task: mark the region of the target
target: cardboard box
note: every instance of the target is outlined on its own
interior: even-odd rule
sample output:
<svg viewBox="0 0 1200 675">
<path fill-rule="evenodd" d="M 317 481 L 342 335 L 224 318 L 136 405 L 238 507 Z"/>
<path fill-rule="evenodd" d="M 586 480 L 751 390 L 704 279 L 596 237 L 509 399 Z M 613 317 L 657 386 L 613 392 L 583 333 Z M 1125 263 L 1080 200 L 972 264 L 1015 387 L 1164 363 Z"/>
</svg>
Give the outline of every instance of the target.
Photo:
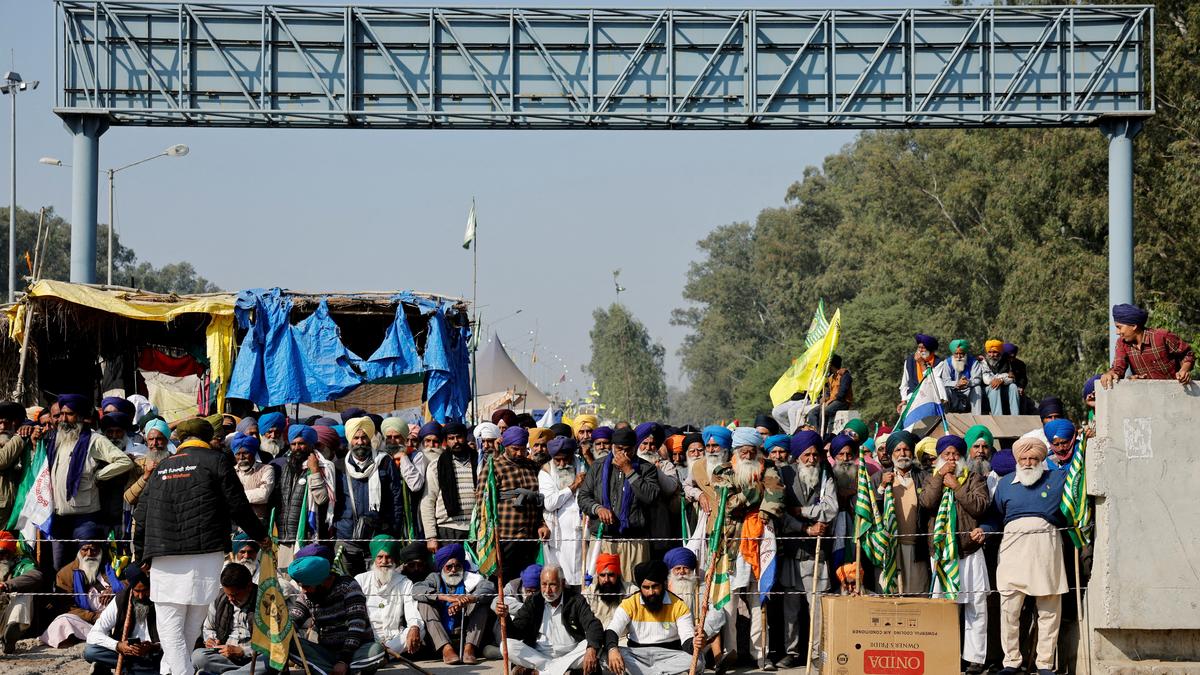
<svg viewBox="0 0 1200 675">
<path fill-rule="evenodd" d="M 958 609 L 953 601 L 937 599 L 891 598 L 864 596 L 824 596 L 822 600 L 822 615 L 821 673 L 828 675 L 958 675 L 960 671 L 960 647 Z"/>
</svg>

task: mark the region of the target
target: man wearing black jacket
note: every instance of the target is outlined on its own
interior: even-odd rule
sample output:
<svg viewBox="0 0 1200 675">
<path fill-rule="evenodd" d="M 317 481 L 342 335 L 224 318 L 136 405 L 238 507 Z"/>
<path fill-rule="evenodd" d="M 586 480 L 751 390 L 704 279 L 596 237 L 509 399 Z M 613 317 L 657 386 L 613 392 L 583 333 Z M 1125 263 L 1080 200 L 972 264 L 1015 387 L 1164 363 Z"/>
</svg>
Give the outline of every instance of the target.
<svg viewBox="0 0 1200 675">
<path fill-rule="evenodd" d="M 512 619 L 508 632 L 508 648 L 511 661 L 517 666 L 536 671 L 541 675 L 562 675 L 569 670 L 582 669 L 585 675 L 599 673 L 599 656 L 604 640 L 603 628 L 592 612 L 586 600 L 577 592 L 566 590 L 561 568 L 556 565 L 549 565 L 543 568 L 540 578 L 540 593 L 530 597 Z M 508 615 L 507 608 L 502 599 L 496 606 L 496 613 L 503 621 Z"/>
<path fill-rule="evenodd" d="M 134 519 L 142 526 L 135 530 L 134 545 L 138 560 L 150 564 L 151 600 L 156 606 L 157 631 L 162 638 L 163 672 L 173 675 L 190 675 L 195 672 L 191 657 L 193 647 L 199 638 L 209 605 L 221 591 L 220 576 L 230 544 L 231 522 L 243 529 L 249 537 L 264 546 L 269 544 L 267 531 L 248 503 L 244 490 L 236 475 L 231 454 L 211 448 L 213 429 L 204 419 L 195 418 L 181 422 L 176 429 L 184 439 L 175 454 L 162 461 L 152 475 L 138 503 Z"/>
</svg>

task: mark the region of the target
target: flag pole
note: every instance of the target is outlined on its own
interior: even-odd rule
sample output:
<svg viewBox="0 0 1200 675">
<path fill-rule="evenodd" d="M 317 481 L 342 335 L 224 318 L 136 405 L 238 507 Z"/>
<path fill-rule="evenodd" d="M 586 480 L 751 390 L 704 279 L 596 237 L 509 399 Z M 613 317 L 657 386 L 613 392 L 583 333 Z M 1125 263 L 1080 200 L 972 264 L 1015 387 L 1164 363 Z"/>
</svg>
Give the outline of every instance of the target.
<svg viewBox="0 0 1200 675">
<path fill-rule="evenodd" d="M 809 602 L 809 617 L 810 621 L 808 641 L 806 667 L 805 671 L 807 675 L 811 675 L 813 664 L 813 642 L 815 630 L 816 602 L 818 601 L 816 585 L 818 580 L 821 558 L 822 537 L 818 535 L 816 541 L 816 548 L 814 558 L 814 570 L 810 587 Z"/>
<path fill-rule="evenodd" d="M 712 552 L 712 558 L 706 573 L 703 594 L 700 600 L 700 608 L 696 623 L 697 629 L 696 634 L 702 637 L 699 641 L 694 639 L 692 659 L 688 675 L 697 675 L 697 670 L 699 658 L 703 650 L 706 636 L 704 636 L 704 623 L 709 609 L 711 589 L 716 567 L 717 551 L 721 550 L 725 545 L 723 527 L 723 523 L 716 523 L 722 527 L 718 541 L 718 548 Z"/>
<path fill-rule="evenodd" d="M 475 317 L 474 328 L 476 332 L 481 331 L 477 298 L 478 248 L 477 223 L 472 232 L 473 274 L 473 284 L 472 303 Z M 479 421 L 477 385 L 477 352 L 480 335 L 473 334 L 472 349 L 472 422 L 477 425 Z M 475 201 L 473 196 L 471 212 L 474 216 Z"/>
<path fill-rule="evenodd" d="M 1084 634 L 1084 638 L 1086 665 L 1086 671 L 1088 675 L 1092 674 L 1092 660 L 1090 626 L 1090 612 L 1086 612 L 1082 602 L 1082 591 L 1081 587 L 1082 577 L 1080 563 L 1080 548 L 1073 545 L 1074 550 L 1075 570 L 1075 589 L 1076 601 L 1077 623 L 1082 623 Z"/>
<path fill-rule="evenodd" d="M 497 568 L 496 568 L 498 592 L 503 598 L 504 590 L 503 566 L 501 548 L 497 531 L 493 524 L 492 532 L 495 544 L 496 562 Z M 499 621 L 501 636 L 501 644 L 503 671 L 504 675 L 510 675 L 510 667 L 509 652 L 507 642 L 507 622 L 506 617 L 500 617 Z M 465 632 L 465 625 L 462 630 Z"/>
</svg>

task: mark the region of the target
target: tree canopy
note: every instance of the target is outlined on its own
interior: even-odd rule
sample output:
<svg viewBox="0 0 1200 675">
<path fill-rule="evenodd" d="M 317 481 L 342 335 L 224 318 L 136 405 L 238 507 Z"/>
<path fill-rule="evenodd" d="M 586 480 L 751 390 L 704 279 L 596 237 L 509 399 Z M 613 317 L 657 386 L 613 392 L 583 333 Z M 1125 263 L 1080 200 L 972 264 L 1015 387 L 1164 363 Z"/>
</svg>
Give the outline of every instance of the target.
<svg viewBox="0 0 1200 675">
<path fill-rule="evenodd" d="M 763 210 L 753 222 L 722 225 L 698 243 L 702 258 L 691 266 L 683 295 L 686 305 L 674 312 L 673 322 L 690 330 L 679 352 L 690 383 L 689 406 L 714 419 L 769 410 L 768 388 L 798 354 L 818 297 L 843 311 L 842 356 L 855 374 L 856 405 L 868 419 L 893 419 L 901 365 L 918 331 L 938 336 L 944 348 L 953 338 L 967 338 L 975 354 L 993 336 L 1017 344 L 1030 372 L 1030 396 L 1058 395 L 1078 410 L 1083 380 L 1106 367 L 1108 355 L 1107 256 L 1107 139 L 1095 129 L 866 131 L 788 188 L 783 206 Z M 1152 309 L 1151 324 L 1167 325 L 1190 340 L 1200 320 L 1200 291 L 1193 282 L 1200 271 L 1200 239 L 1196 238 L 1200 200 L 1200 88 L 1200 5 L 1179 1 L 1157 4 L 1157 111 L 1135 143 L 1135 299 Z"/>
<path fill-rule="evenodd" d="M 667 419 L 667 391 L 663 366 L 665 351 L 661 344 L 651 341 L 645 326 L 622 305 L 615 303 L 606 308 L 598 308 L 593 312 L 594 324 L 590 333 L 592 353 L 590 362 L 586 369 L 592 376 L 606 415 L 616 419 L 646 421 Z"/>
<path fill-rule="evenodd" d="M 113 283 L 155 292 L 184 294 L 213 292 L 221 290 L 199 274 L 189 262 L 179 262 L 157 267 L 146 261 L 139 261 L 134 251 L 122 245 L 119 234 L 114 236 L 113 257 Z M 42 278 L 68 281 L 70 274 L 70 225 L 53 211 L 53 207 L 47 207 L 43 225 L 49 236 L 45 249 L 46 259 L 43 266 Z M 31 273 L 24 256 L 28 253 L 30 261 L 34 258 L 39 216 L 38 211 L 28 211 L 18 207 L 16 217 L 16 249 L 18 260 L 18 289 L 25 288 L 22 279 Z M 102 224 L 98 227 L 97 244 L 96 279 L 106 280 L 108 225 Z M 8 228 L 3 226 L 0 230 L 0 251 L 8 251 Z M 7 279 L 8 269 L 7 256 L 0 256 L 0 279 Z M 0 222 L 7 223 L 9 208 L 0 208 Z"/>
</svg>

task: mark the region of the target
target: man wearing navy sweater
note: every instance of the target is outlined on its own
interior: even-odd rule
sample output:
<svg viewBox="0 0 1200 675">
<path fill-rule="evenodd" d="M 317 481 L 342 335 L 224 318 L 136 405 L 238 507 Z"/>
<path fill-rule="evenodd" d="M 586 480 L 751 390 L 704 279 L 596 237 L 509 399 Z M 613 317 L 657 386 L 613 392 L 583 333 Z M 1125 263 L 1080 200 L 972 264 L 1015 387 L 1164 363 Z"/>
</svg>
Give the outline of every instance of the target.
<svg viewBox="0 0 1200 675">
<path fill-rule="evenodd" d="M 1060 507 L 1067 471 L 1047 471 L 1044 463 L 1049 449 L 1037 438 L 1022 438 L 1012 447 L 1018 466 L 1011 479 L 1006 476 L 1000 480 L 995 493 L 995 507 L 1004 523 L 997 570 L 997 589 L 1001 595 L 1001 639 L 1004 652 L 1003 668 L 998 675 L 1016 675 L 1022 662 L 1019 629 L 1021 608 L 1027 595 L 1035 598 L 1038 612 L 1038 637 L 1036 661 L 1038 675 L 1053 675 L 1055 653 L 1061 617 L 1061 599 L 1068 589 L 1061 537 L 1057 528 L 1065 525 Z"/>
</svg>

